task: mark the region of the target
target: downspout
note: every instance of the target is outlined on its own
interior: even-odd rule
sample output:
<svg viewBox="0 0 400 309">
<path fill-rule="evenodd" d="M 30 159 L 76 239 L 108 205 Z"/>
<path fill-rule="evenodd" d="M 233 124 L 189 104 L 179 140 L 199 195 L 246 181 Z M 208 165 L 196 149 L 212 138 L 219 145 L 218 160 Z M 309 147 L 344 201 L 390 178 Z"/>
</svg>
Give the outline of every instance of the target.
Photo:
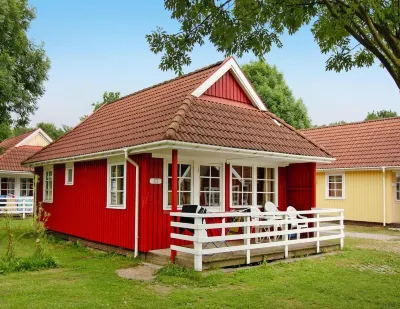
<svg viewBox="0 0 400 309">
<path fill-rule="evenodd" d="M 385 171 L 386 173 L 385 167 L 382 167 L 382 171 L 383 175 L 382 181 L 383 185 L 383 226 L 386 226 L 386 188 Z"/>
<path fill-rule="evenodd" d="M 139 224 L 139 166 L 136 162 L 129 158 L 127 149 L 124 149 L 125 155 L 125 160 L 132 164 L 135 168 L 135 179 L 135 211 L 134 232 L 135 237 L 134 248 L 134 257 L 138 257 L 138 248 L 139 234 L 138 236 L 139 230 L 138 226 Z"/>
</svg>

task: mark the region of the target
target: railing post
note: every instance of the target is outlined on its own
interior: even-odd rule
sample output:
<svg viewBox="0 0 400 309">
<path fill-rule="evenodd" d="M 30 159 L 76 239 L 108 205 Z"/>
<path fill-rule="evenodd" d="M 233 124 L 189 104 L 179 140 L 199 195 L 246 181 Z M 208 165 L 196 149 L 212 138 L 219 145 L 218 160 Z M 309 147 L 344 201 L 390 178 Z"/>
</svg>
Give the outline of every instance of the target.
<svg viewBox="0 0 400 309">
<path fill-rule="evenodd" d="M 196 217 L 194 221 L 195 225 L 194 232 L 194 249 L 196 250 L 194 258 L 194 269 L 197 271 L 202 271 L 202 244 L 203 243 L 199 242 L 199 236 L 201 235 L 200 231 L 198 227 L 202 222 L 202 218 Z"/>
<path fill-rule="evenodd" d="M 245 234 L 247 237 L 245 240 L 245 245 L 247 246 L 246 253 L 246 264 L 250 264 L 251 262 L 251 258 L 250 249 L 251 239 L 249 238 L 251 230 L 251 228 L 249 224 L 251 220 L 250 216 L 246 216 L 246 224 L 247 224 L 244 230 L 245 230 Z M 257 222 L 259 221 L 255 221 L 253 222 Z"/>
<path fill-rule="evenodd" d="M 343 249 L 344 247 L 344 211 L 342 211 L 344 210 L 340 211 L 340 218 L 341 216 L 340 223 L 341 227 L 340 232 L 341 232 L 340 245 L 340 249 Z"/>
<path fill-rule="evenodd" d="M 285 233 L 284 238 L 285 244 L 285 248 L 284 257 L 287 258 L 288 258 L 289 248 L 288 249 L 289 233 L 288 235 L 289 229 L 288 216 L 286 213 L 284 216 L 285 223 L 284 226 Z"/>
<path fill-rule="evenodd" d="M 320 230 L 319 232 L 320 223 L 319 221 L 320 215 L 321 214 L 317 213 L 316 212 L 315 217 L 317 221 L 316 224 L 317 232 L 316 230 L 317 242 L 317 253 L 320 253 Z"/>
<path fill-rule="evenodd" d="M 25 218 L 25 205 L 26 207 L 25 203 L 25 199 L 23 199 L 22 212 L 22 216 L 24 220 Z"/>
</svg>

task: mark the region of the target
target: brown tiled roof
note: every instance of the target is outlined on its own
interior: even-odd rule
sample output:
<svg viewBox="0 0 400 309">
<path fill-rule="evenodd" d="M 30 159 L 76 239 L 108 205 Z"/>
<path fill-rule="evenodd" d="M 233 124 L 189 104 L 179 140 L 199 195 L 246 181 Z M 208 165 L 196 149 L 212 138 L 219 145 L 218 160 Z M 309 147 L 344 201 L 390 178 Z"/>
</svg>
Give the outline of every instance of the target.
<svg viewBox="0 0 400 309">
<path fill-rule="evenodd" d="M 206 79 L 219 68 L 222 62 L 213 65 L 194 72 L 140 91 L 122 98 L 112 103 L 105 104 L 71 131 L 26 161 L 30 163 L 89 154 L 164 140 L 174 140 L 213 145 L 279 152 L 310 156 L 330 157 L 328 153 L 318 147 L 292 128 L 285 124 L 279 126 L 273 123 L 269 112 L 263 112 L 194 98 L 189 95 Z"/>
<path fill-rule="evenodd" d="M 318 164 L 317 168 L 325 168 L 329 169 L 340 168 L 347 168 L 400 166 L 400 116 L 395 118 L 381 119 L 372 121 L 368 121 L 339 125 L 334 126 L 320 127 L 301 131 L 305 135 L 330 151 L 337 160 L 329 164 Z"/>
<path fill-rule="evenodd" d="M 10 147 L 14 147 L 23 140 L 35 131 L 37 129 L 33 129 L 25 133 L 6 139 L 1 142 L 0 143 L 0 149 L 6 150 L 10 148 Z"/>
<path fill-rule="evenodd" d="M 3 171 L 28 171 L 28 172 L 32 171 L 30 168 L 24 167 L 20 163 L 24 161 L 39 151 L 43 147 L 39 146 L 21 146 L 19 147 L 14 147 L 10 148 L 1 155 L 0 156 L 0 170 Z"/>
</svg>

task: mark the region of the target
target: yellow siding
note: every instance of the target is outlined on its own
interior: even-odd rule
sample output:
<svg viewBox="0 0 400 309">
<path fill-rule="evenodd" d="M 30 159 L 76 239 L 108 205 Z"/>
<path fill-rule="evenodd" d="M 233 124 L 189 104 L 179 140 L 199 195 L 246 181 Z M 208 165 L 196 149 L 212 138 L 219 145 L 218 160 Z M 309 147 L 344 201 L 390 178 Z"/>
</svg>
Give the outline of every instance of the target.
<svg viewBox="0 0 400 309">
<path fill-rule="evenodd" d="M 396 181 L 396 173 L 394 170 L 393 172 L 389 172 L 387 176 L 387 186 L 389 193 L 388 191 L 387 200 L 387 207 L 389 211 L 389 218 L 391 219 L 389 223 L 400 223 L 400 201 L 396 201 L 396 188 L 394 185 Z"/>
<path fill-rule="evenodd" d="M 40 134 L 36 134 L 29 139 L 25 145 L 36 146 L 43 146 L 43 147 L 48 145 L 49 143 L 42 135 L 42 134 L 38 133 Z"/>
<path fill-rule="evenodd" d="M 340 208 L 344 209 L 345 219 L 348 220 L 374 222 L 383 222 L 383 194 L 382 171 L 341 171 L 337 173 L 345 173 L 345 198 L 340 200 L 325 199 L 325 172 L 317 172 L 317 206 L 324 208 Z M 387 192 L 393 188 L 389 184 L 391 175 L 387 175 Z M 392 212 L 387 212 L 386 218 L 388 219 Z M 389 195 L 386 200 L 390 200 Z"/>
</svg>

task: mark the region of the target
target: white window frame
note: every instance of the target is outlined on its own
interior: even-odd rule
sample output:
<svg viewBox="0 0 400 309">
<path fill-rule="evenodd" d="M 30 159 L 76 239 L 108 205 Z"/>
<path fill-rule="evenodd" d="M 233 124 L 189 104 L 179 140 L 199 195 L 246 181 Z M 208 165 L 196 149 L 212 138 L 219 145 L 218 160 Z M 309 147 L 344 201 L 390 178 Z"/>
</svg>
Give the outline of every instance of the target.
<svg viewBox="0 0 400 309">
<path fill-rule="evenodd" d="M 278 182 L 277 184 L 278 178 L 278 168 L 274 167 L 270 167 L 257 165 L 255 167 L 255 179 L 256 185 L 255 183 L 256 190 L 254 198 L 254 204 L 259 207 L 263 207 L 266 205 L 258 205 L 257 200 L 257 195 L 259 194 L 263 194 L 267 195 L 268 194 L 272 194 L 274 195 L 274 199 L 273 203 L 277 206 L 278 206 L 277 202 L 278 196 Z M 268 192 L 262 191 L 261 192 L 257 190 L 257 182 L 258 180 L 267 181 L 265 182 L 272 181 L 274 182 L 274 191 L 272 192 L 266 191 Z M 264 178 L 266 179 L 261 179 L 257 177 L 257 168 L 272 169 L 274 174 L 274 179 Z"/>
<path fill-rule="evenodd" d="M 119 157 L 117 158 L 108 158 L 107 161 L 107 203 L 106 208 L 109 209 L 113 209 L 124 210 L 126 209 L 127 189 L 126 191 L 127 185 L 127 170 L 126 161 L 124 157 Z M 124 178 L 123 176 L 124 181 L 123 204 L 121 205 L 112 205 L 111 202 L 111 188 L 110 183 L 111 171 L 111 167 L 115 165 L 123 165 L 124 167 Z"/>
<path fill-rule="evenodd" d="M 43 202 L 47 203 L 51 203 L 53 202 L 54 192 L 54 170 L 53 165 L 48 165 L 50 166 L 45 166 L 43 170 Z M 51 197 L 50 199 L 46 199 L 46 181 L 47 183 L 46 174 L 47 172 L 51 172 L 52 173 L 51 182 Z"/>
<path fill-rule="evenodd" d="M 7 189 L 5 189 L 7 193 L 6 196 L 9 196 L 9 191 L 11 190 L 8 186 L 9 183 L 10 185 L 9 179 L 13 179 L 14 187 L 12 190 L 13 191 L 12 195 L 14 196 L 18 196 L 15 194 L 18 192 L 17 189 L 17 184 L 18 182 L 16 177 L 4 175 L 0 177 L 0 186 L 2 183 L 1 178 L 5 178 L 8 180 L 5 182 L 7 185 Z"/>
<path fill-rule="evenodd" d="M 19 178 L 19 197 L 33 197 L 34 195 L 34 179 L 31 177 L 27 177 L 23 176 Z M 22 186 L 22 180 L 24 179 L 28 179 L 32 181 L 32 189 L 26 189 L 28 188 L 23 189 Z M 32 195 L 24 195 L 20 194 L 23 192 L 26 193 L 30 191 L 32 191 Z"/>
<path fill-rule="evenodd" d="M 202 166 L 206 166 L 210 167 L 212 166 L 221 168 L 220 169 L 219 184 L 220 188 L 219 192 L 220 196 L 219 197 L 219 201 L 220 205 L 218 206 L 202 206 L 203 207 L 207 209 L 207 211 L 223 211 L 224 203 L 224 183 L 225 172 L 224 168 L 222 164 L 209 163 L 201 162 L 197 162 L 195 165 L 195 170 L 196 184 L 198 181 L 198 189 L 195 193 L 194 191 L 195 196 L 198 196 L 198 204 L 200 207 L 200 196 L 201 192 L 205 192 L 206 193 L 208 191 L 201 191 L 200 188 L 200 183 L 201 179 L 200 172 L 200 167 Z M 208 177 L 211 181 L 212 178 L 216 179 L 216 177 Z M 209 188 L 208 192 L 212 192 Z"/>
<path fill-rule="evenodd" d="M 338 200 L 344 200 L 345 198 L 345 173 L 326 173 L 325 176 L 325 199 Z M 329 177 L 331 176 L 341 176 L 342 178 L 342 196 L 340 197 L 333 197 L 329 196 Z"/>
<path fill-rule="evenodd" d="M 279 178 L 278 167 L 277 165 L 263 164 L 244 164 L 235 162 L 230 164 L 229 179 L 224 181 L 229 181 L 230 185 L 230 209 L 245 209 L 251 206 L 262 208 L 265 206 L 257 205 L 257 167 L 266 168 L 274 168 L 275 182 L 274 186 L 275 192 L 275 201 L 274 203 L 278 208 L 279 204 L 279 194 L 278 190 Z M 233 199 L 232 176 L 232 168 L 234 165 L 239 166 L 245 166 L 252 167 L 252 198 L 251 205 L 233 205 Z"/>
<path fill-rule="evenodd" d="M 168 204 L 168 164 L 172 164 L 172 160 L 164 160 L 163 184 L 163 210 L 171 210 L 172 206 Z M 190 204 L 194 204 L 194 198 L 195 194 L 194 189 L 194 180 L 195 176 L 194 169 L 194 162 L 192 161 L 178 161 L 178 165 L 181 164 L 191 165 L 191 199 Z M 179 205 L 179 197 L 178 199 L 178 210 L 182 209 L 182 206 Z M 179 174 L 178 177 L 179 179 Z"/>
<path fill-rule="evenodd" d="M 400 172 L 398 172 L 396 173 L 395 186 L 395 196 L 396 202 L 400 202 L 400 199 L 398 198 L 398 194 L 400 194 L 400 190 L 397 189 L 398 184 L 400 185 L 400 180 L 398 183 L 397 179 L 399 176 L 400 178 Z"/>
<path fill-rule="evenodd" d="M 66 163 L 65 166 L 65 185 L 73 185 L 74 183 L 74 163 Z M 72 180 L 70 181 L 68 181 L 68 174 L 69 170 L 72 170 Z"/>
</svg>

